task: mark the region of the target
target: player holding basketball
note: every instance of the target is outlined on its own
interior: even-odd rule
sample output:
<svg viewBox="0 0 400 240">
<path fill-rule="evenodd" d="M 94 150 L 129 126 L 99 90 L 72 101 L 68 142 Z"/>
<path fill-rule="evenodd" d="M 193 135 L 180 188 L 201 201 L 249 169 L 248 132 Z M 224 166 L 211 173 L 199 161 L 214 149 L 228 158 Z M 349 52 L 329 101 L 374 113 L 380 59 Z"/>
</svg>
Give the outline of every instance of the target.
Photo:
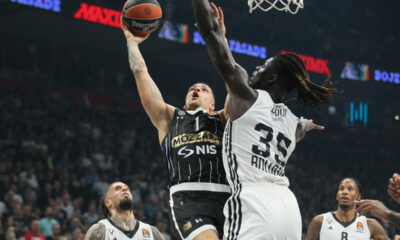
<svg viewBox="0 0 400 240">
<path fill-rule="evenodd" d="M 85 240 L 160 240 L 166 240 L 157 228 L 136 220 L 133 213 L 133 198 L 128 186 L 121 182 L 116 182 L 111 184 L 102 200 L 101 204 L 104 216 L 106 217 L 90 227 L 85 237 Z"/>
<path fill-rule="evenodd" d="M 140 52 L 138 45 L 147 38 L 135 37 L 122 23 L 122 28 L 127 40 L 130 67 L 134 74 L 139 94 L 144 108 L 158 132 L 159 142 L 166 157 L 170 178 L 170 216 L 177 231 L 182 239 L 211 240 L 216 240 L 222 237 L 224 220 L 223 207 L 230 194 L 222 161 L 222 141 L 223 129 L 226 119 L 225 110 L 214 113 L 214 98 L 212 90 L 208 85 L 201 83 L 196 83 L 189 88 L 186 96 L 184 109 L 179 109 L 164 102 L 161 94 L 155 83 L 149 74 L 144 60 Z M 222 30 L 224 30 L 222 15 L 214 5 L 214 11 L 220 22 Z"/>
<path fill-rule="evenodd" d="M 299 57 L 293 54 L 280 54 L 266 61 L 263 66 L 257 67 L 252 77 L 240 66 L 233 61 L 229 47 L 225 42 L 211 9 L 208 0 L 193 0 L 196 19 L 201 35 L 205 41 L 211 59 L 227 85 L 230 98 L 229 103 L 229 112 L 230 118 L 225 129 L 223 151 L 224 166 L 231 189 L 231 196 L 225 205 L 224 212 L 226 219 L 224 227 L 224 238 L 231 239 L 255 240 L 260 239 L 301 239 L 301 217 L 296 198 L 288 187 L 289 183 L 284 171 L 288 159 L 295 147 L 295 143 L 303 137 L 306 132 L 312 129 L 323 129 L 309 121 L 301 120 L 294 115 L 282 101 L 291 92 L 296 89 L 298 93 L 298 101 L 304 106 L 313 106 L 330 102 L 332 95 L 339 91 L 330 87 L 331 83 L 321 86 L 311 83 L 303 62 Z"/>
<path fill-rule="evenodd" d="M 375 219 L 371 219 L 361 216 L 356 213 L 356 206 L 355 201 L 360 200 L 362 192 L 360 183 L 357 179 L 351 178 L 344 178 L 339 184 L 336 197 L 338 204 L 337 212 L 330 212 L 316 216 L 311 222 L 308 227 L 306 240 L 315 240 L 319 239 L 324 240 L 335 240 L 339 239 L 346 240 L 351 240 L 355 239 L 360 240 L 364 240 L 375 239 L 373 240 L 389 239 L 384 229 Z"/>
</svg>

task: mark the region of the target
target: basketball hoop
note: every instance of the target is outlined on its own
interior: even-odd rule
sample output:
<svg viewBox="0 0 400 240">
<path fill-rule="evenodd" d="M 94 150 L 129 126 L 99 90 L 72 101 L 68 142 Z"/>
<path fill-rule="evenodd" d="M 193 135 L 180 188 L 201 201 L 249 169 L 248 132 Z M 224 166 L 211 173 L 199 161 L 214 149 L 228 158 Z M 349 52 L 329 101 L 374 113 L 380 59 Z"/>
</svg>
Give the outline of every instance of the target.
<svg viewBox="0 0 400 240">
<path fill-rule="evenodd" d="M 257 8 L 258 8 L 264 11 L 268 11 L 274 8 L 280 11 L 290 12 L 291 14 L 295 14 L 297 13 L 299 9 L 304 7 L 303 0 L 248 0 L 249 10 L 250 13 Z"/>
</svg>

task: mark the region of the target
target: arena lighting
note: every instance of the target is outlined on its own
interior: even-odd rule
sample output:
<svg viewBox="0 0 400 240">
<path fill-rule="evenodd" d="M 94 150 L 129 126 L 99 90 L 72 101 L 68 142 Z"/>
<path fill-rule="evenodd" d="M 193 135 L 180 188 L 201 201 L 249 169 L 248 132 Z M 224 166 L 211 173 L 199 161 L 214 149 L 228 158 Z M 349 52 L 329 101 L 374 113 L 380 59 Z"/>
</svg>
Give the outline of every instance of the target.
<svg viewBox="0 0 400 240">
<path fill-rule="evenodd" d="M 81 3 L 80 8 L 74 14 L 74 18 L 97 23 L 114 27 L 116 27 L 120 28 L 120 17 L 122 16 L 122 12 L 116 10 L 104 8 L 94 5 L 90 5 L 85 3 Z"/>
<path fill-rule="evenodd" d="M 42 9 L 56 12 L 60 12 L 61 10 L 61 0 L 11 0 L 11 2 L 29 6 Z"/>
<path fill-rule="evenodd" d="M 400 84 L 400 73 L 392 72 L 383 71 L 379 70 L 375 70 L 375 80 L 378 81 L 389 82 L 391 83 Z"/>
<path fill-rule="evenodd" d="M 356 103 L 352 101 L 349 105 L 349 112 L 345 114 L 348 120 L 347 125 L 352 126 L 354 126 L 355 121 L 356 122 L 360 122 L 364 123 L 364 126 L 367 126 L 368 122 L 368 103 L 366 103 L 360 102 L 357 107 L 357 105 Z"/>
<path fill-rule="evenodd" d="M 399 121 L 400 119 L 400 115 L 395 115 L 394 118 L 394 120 Z"/>
<path fill-rule="evenodd" d="M 229 40 L 230 50 L 233 52 L 242 54 L 254 57 L 265 59 L 267 58 L 267 51 L 266 47 L 263 47 L 244 42 L 237 41 L 235 40 Z M 205 43 L 201 36 L 199 32 L 195 31 L 193 39 L 193 43 L 205 45 Z"/>
<path fill-rule="evenodd" d="M 298 54 L 296 52 L 296 56 L 297 55 L 304 61 L 307 71 L 318 73 L 320 74 L 331 75 L 331 72 L 328 66 L 329 61 L 328 60 L 316 58 L 309 56 Z M 282 50 L 281 53 L 288 53 L 288 51 Z"/>
<path fill-rule="evenodd" d="M 369 81 L 370 79 L 370 75 L 369 66 L 365 64 L 355 64 L 351 62 L 345 62 L 345 66 L 341 74 L 341 78 L 344 79 L 358 80 L 365 81 Z"/>
</svg>

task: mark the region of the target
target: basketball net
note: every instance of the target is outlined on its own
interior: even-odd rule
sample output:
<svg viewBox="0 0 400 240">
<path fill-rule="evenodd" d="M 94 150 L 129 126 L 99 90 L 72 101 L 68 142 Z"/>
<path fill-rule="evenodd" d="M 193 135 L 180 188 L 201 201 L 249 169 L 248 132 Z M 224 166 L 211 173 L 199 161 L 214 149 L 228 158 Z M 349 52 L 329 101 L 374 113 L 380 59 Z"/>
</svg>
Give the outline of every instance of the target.
<svg viewBox="0 0 400 240">
<path fill-rule="evenodd" d="M 257 8 L 258 8 L 264 11 L 268 11 L 274 8 L 280 11 L 290 12 L 291 14 L 295 14 L 297 13 L 299 9 L 304 7 L 303 0 L 248 0 L 249 10 L 250 13 Z"/>
</svg>

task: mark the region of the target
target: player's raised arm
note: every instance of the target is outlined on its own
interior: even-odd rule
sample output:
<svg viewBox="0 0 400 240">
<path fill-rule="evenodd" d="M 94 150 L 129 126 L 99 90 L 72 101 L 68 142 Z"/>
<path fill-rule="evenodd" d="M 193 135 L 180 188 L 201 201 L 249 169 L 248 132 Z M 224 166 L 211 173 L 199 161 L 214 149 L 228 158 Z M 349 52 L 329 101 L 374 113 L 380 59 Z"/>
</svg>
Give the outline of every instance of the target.
<svg viewBox="0 0 400 240">
<path fill-rule="evenodd" d="M 220 74 L 229 87 L 230 92 L 248 94 L 250 92 L 254 94 L 254 90 L 249 87 L 247 81 L 247 72 L 237 64 L 235 62 L 232 56 L 231 52 L 219 25 L 218 19 L 216 18 L 213 10 L 208 0 L 193 0 L 193 4 L 195 13 L 196 20 L 200 33 L 206 44 L 210 58 Z"/>
<path fill-rule="evenodd" d="M 248 74 L 243 68 L 234 61 L 231 52 L 219 25 L 218 19 L 215 15 L 215 7 L 210 4 L 208 0 L 193 0 L 193 4 L 194 8 L 197 25 L 201 35 L 205 42 L 210 58 L 220 75 L 228 86 L 228 92 L 230 95 L 230 104 L 236 106 L 236 108 L 232 108 L 230 114 L 233 119 L 245 112 L 257 97 L 257 92 L 248 85 Z"/>
<path fill-rule="evenodd" d="M 121 26 L 127 41 L 130 67 L 135 77 L 136 83 L 143 107 L 150 118 L 154 126 L 158 129 L 159 141 L 161 142 L 167 132 L 174 113 L 175 108 L 165 103 L 163 99 L 162 95 L 157 86 L 149 74 L 147 67 L 139 49 L 139 44 L 144 41 L 147 37 L 138 37 L 133 35 L 121 21 Z"/>
</svg>

